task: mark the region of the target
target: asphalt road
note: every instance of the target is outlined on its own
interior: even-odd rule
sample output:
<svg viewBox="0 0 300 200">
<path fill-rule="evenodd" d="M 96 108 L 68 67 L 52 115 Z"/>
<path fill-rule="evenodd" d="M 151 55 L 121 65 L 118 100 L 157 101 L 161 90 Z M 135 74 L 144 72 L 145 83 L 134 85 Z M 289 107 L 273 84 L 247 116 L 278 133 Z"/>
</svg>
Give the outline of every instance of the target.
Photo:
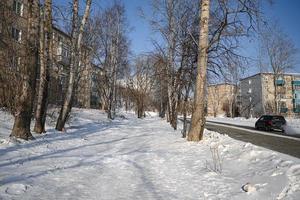
<svg viewBox="0 0 300 200">
<path fill-rule="evenodd" d="M 278 152 L 290 155 L 295 157 L 300 158 L 300 139 L 291 137 L 279 137 L 284 134 L 277 132 L 271 132 L 257 131 L 251 127 L 246 127 L 230 125 L 218 123 L 207 122 L 205 126 L 206 129 L 218 132 L 222 134 L 226 134 L 230 137 L 238 140 L 251 143 L 255 145 L 270 149 Z"/>
</svg>

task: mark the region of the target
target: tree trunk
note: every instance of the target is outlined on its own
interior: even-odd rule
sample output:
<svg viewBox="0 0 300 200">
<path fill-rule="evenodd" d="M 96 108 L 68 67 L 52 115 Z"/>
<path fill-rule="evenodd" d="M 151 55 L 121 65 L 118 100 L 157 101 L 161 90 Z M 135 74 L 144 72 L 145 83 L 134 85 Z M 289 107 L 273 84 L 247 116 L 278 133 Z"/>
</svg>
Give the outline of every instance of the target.
<svg viewBox="0 0 300 200">
<path fill-rule="evenodd" d="M 40 46 L 39 52 L 40 58 L 40 81 L 39 85 L 37 103 L 37 107 L 35 115 L 36 122 L 35 123 L 34 132 L 41 133 L 45 132 L 45 125 L 47 108 L 48 100 L 48 85 L 50 81 L 50 76 L 49 71 L 51 67 L 51 63 L 52 61 L 50 56 L 50 52 L 52 48 L 51 42 L 52 28 L 52 0 L 45 0 L 45 13 L 42 13 L 41 17 L 40 28 L 40 42 L 39 40 Z"/>
<path fill-rule="evenodd" d="M 278 80 L 277 74 L 274 74 L 273 76 L 274 92 L 274 109 L 273 113 L 278 114 L 279 114 L 279 110 L 278 101 L 279 103 L 278 98 L 278 88 L 276 82 L 277 78 Z"/>
<path fill-rule="evenodd" d="M 188 134 L 188 141 L 198 141 L 202 139 L 203 135 L 204 128 L 205 122 L 205 114 L 204 110 L 205 106 L 205 89 L 206 81 L 207 67 L 207 63 L 208 35 L 209 13 L 210 5 L 209 7 L 210 0 L 202 0 L 200 4 L 201 4 L 200 22 L 200 30 L 198 50 L 197 73 L 195 91 L 194 100 L 194 104 L 190 130 Z"/>
<path fill-rule="evenodd" d="M 109 94 L 108 104 L 107 115 L 108 119 L 112 119 L 113 121 L 114 117 L 112 111 L 113 107 L 112 103 L 113 105 L 113 84 L 111 84 Z"/>
<path fill-rule="evenodd" d="M 187 111 L 188 101 L 189 93 L 191 85 L 191 81 L 186 88 L 186 92 L 184 98 L 184 103 L 183 107 L 184 105 L 183 112 L 183 124 L 182 137 L 185 138 L 186 138 L 187 126 Z"/>
<path fill-rule="evenodd" d="M 81 44 L 84 28 L 90 12 L 91 2 L 91 0 L 87 0 L 84 15 L 81 22 L 79 30 L 78 30 L 77 26 L 78 22 L 78 4 L 79 4 L 78 0 L 73 0 L 73 8 L 72 29 L 71 51 L 70 72 L 68 86 L 63 105 L 62 106 L 56 126 L 56 130 L 61 131 L 62 131 L 64 127 L 68 117 L 71 111 L 72 106 L 72 102 L 74 98 L 74 89 L 76 77 L 76 73 L 79 66 L 79 55 Z"/>
<path fill-rule="evenodd" d="M 167 1 L 168 13 L 168 41 L 168 49 L 167 68 L 166 73 L 167 71 L 167 84 L 168 104 L 168 113 L 167 113 L 169 121 L 172 127 L 174 128 L 174 117 L 173 119 L 174 113 L 174 100 L 175 96 L 174 79 L 174 64 L 175 48 L 176 44 L 175 33 L 175 21 L 174 10 L 175 10 L 174 6 L 174 2 L 173 0 L 169 0 Z"/>
<path fill-rule="evenodd" d="M 38 36 L 38 0 L 28 0 L 28 9 L 27 30 L 26 41 L 24 41 L 26 54 L 26 59 L 23 63 L 24 67 L 20 67 L 21 81 L 21 91 L 19 91 L 15 99 L 16 103 L 16 108 L 15 119 L 12 131 L 10 137 L 14 137 L 21 138 L 27 140 L 33 138 L 30 131 L 30 125 L 32 113 L 33 102 L 34 98 L 36 73 L 37 65 L 37 47 L 35 46 L 36 42 L 35 41 Z"/>
</svg>

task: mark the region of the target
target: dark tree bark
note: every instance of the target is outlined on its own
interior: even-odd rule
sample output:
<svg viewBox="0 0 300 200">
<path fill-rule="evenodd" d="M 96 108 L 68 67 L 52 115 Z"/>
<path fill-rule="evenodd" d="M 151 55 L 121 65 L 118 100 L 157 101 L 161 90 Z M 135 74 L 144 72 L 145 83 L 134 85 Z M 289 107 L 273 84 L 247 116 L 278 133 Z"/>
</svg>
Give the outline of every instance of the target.
<svg viewBox="0 0 300 200">
<path fill-rule="evenodd" d="M 26 38 L 24 49 L 26 52 L 26 60 L 23 61 L 20 68 L 21 85 L 21 89 L 18 93 L 15 99 L 16 103 L 15 119 L 12 131 L 10 137 L 15 137 L 25 139 L 25 140 L 32 139 L 33 137 L 30 131 L 30 125 L 32 114 L 33 103 L 35 90 L 35 85 L 37 65 L 37 54 L 36 39 L 38 35 L 38 16 L 39 10 L 38 6 L 39 2 L 36 0 L 28 0 L 28 8 L 27 31 Z"/>
</svg>

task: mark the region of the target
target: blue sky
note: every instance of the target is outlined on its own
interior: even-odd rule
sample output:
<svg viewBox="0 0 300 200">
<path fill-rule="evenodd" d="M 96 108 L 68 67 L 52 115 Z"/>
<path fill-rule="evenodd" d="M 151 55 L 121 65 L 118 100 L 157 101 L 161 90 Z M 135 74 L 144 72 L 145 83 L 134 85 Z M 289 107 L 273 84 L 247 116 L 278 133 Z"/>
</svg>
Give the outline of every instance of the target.
<svg viewBox="0 0 300 200">
<path fill-rule="evenodd" d="M 300 73 L 300 11 L 300 1 L 298 0 L 274 0 L 275 4 L 264 9 L 265 14 L 272 19 L 278 20 L 279 21 L 279 25 L 283 30 L 293 41 L 295 45 L 298 50 L 297 60 L 297 64 L 294 68 L 294 71 Z"/>
<path fill-rule="evenodd" d="M 284 31 L 293 41 L 295 45 L 299 50 L 299 52 L 297 56 L 298 64 L 294 67 L 293 71 L 300 73 L 300 0 L 275 0 L 274 5 L 270 6 L 270 5 L 264 7 L 263 11 L 269 19 L 278 19 L 279 25 Z M 130 33 L 131 45 L 133 53 L 138 54 L 142 52 L 146 52 L 152 50 L 153 48 L 150 38 L 156 37 L 151 28 L 145 20 L 139 16 L 139 13 L 137 8 L 141 7 L 145 12 L 148 16 L 152 14 L 151 7 L 151 0 L 123 0 L 124 5 L 125 5 L 129 22 L 133 29 Z M 244 48 L 247 53 L 247 50 L 252 57 L 256 57 L 257 48 L 252 44 Z M 256 69 L 249 73 L 254 73 Z"/>
<path fill-rule="evenodd" d="M 146 20 L 142 18 L 139 14 L 138 8 L 142 8 L 147 16 L 151 16 L 152 13 L 151 8 L 151 0 L 118 0 L 123 3 L 124 3 L 129 24 L 132 29 L 129 34 L 129 37 L 131 41 L 131 50 L 133 54 L 137 54 L 147 52 L 152 50 L 153 48 L 151 41 L 151 38 L 157 38 L 157 35 L 154 34 Z M 295 67 L 293 71 L 300 73 L 300 0 L 274 0 L 274 6 L 265 6 L 263 10 L 267 17 L 278 20 L 279 24 L 287 35 L 293 40 L 296 46 L 299 50 L 298 59 L 298 63 Z M 257 49 L 253 43 L 249 45 L 245 45 L 244 49 L 246 53 L 252 57 L 256 56 Z M 112 0 L 94 0 L 94 5 L 105 7 L 113 2 Z M 68 1 L 58 0 L 52 0 L 56 2 L 64 3 Z"/>
</svg>

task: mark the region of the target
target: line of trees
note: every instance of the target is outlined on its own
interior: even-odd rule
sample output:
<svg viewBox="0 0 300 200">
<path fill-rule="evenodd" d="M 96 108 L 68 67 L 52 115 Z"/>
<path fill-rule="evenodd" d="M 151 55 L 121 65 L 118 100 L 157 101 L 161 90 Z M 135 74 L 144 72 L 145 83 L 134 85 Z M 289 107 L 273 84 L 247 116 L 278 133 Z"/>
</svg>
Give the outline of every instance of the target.
<svg viewBox="0 0 300 200">
<path fill-rule="evenodd" d="M 159 79 L 159 88 L 164 91 L 160 97 L 161 105 L 160 111 L 166 111 L 166 116 L 172 127 L 177 130 L 178 112 L 182 111 L 184 122 L 183 137 L 187 136 L 188 141 L 198 141 L 202 139 L 205 121 L 206 97 L 206 89 L 207 81 L 216 77 L 220 79 L 229 79 L 234 83 L 236 83 L 238 73 L 234 73 L 247 62 L 247 58 L 241 55 L 240 50 L 240 39 L 251 35 L 255 29 L 260 6 L 260 1 L 240 0 L 188 0 L 184 1 L 176 0 L 152 0 L 153 16 L 146 18 L 152 26 L 153 30 L 160 34 L 163 42 L 155 41 L 153 42 L 160 60 L 161 66 Z M 179 110 L 188 106 L 188 99 L 193 99 L 191 124 L 189 132 L 186 127 L 186 109 Z"/>
<path fill-rule="evenodd" d="M 80 0 L 73 0 L 71 15 L 65 24 L 71 38 L 70 47 L 70 61 L 67 87 L 56 124 L 56 130 L 63 131 L 67 120 L 70 115 L 74 100 L 80 74 L 80 57 L 82 57 L 84 46 L 90 48 L 91 59 L 96 70 L 92 75 L 93 88 L 91 90 L 100 98 L 96 100 L 97 107 L 106 111 L 109 119 L 115 119 L 117 108 L 123 107 L 127 110 L 135 110 L 138 118 L 144 118 L 146 110 L 155 110 L 159 112 L 159 116 L 166 119 L 176 131 L 179 113 L 183 115 L 183 127 L 182 136 L 191 141 L 198 141 L 202 139 L 205 122 L 207 83 L 214 79 L 224 79 L 228 82 L 237 85 L 242 71 L 248 60 L 241 53 L 241 38 L 250 37 L 256 30 L 257 21 L 261 19 L 260 13 L 261 1 L 255 0 L 152 0 L 152 16 L 142 15 L 149 23 L 154 31 L 160 36 L 160 40 L 153 40 L 154 51 L 145 54 L 136 56 L 129 61 L 130 49 L 130 43 L 127 35 L 130 30 L 126 17 L 124 5 L 118 2 L 114 2 L 103 10 L 96 10 L 89 18 L 93 5 L 91 0 L 83 1 L 84 6 L 79 8 Z M 37 133 L 45 132 L 45 124 L 49 93 L 50 72 L 54 62 L 52 41 L 53 13 L 58 13 L 59 9 L 55 10 L 51 0 L 45 0 L 42 5 L 38 0 L 28 0 L 27 33 L 22 48 L 13 42 L 8 42 L 11 47 L 5 52 L 16 54 L 18 49 L 23 49 L 26 54 L 26 62 L 22 62 L 18 70 L 8 70 L 1 65 L 0 81 L 8 88 L 16 88 L 5 95 L 10 100 L 1 99 L 5 106 L 10 108 L 15 117 L 15 123 L 11 136 L 27 139 L 33 138 L 30 132 L 30 123 L 33 111 L 36 119 L 34 129 Z M 278 45 L 272 46 L 270 37 L 265 33 L 263 37 L 274 72 L 281 73 L 281 65 L 289 66 L 288 58 L 281 63 L 277 60 L 285 55 L 278 54 Z M 8 28 L 14 22 L 4 11 L 8 9 L 1 2 L 0 13 L 3 22 Z M 232 116 L 232 103 L 237 100 L 233 98 L 232 102 L 227 103 Z M 189 130 L 187 116 L 192 113 L 191 124 Z M 35 81 L 38 68 L 40 73 L 37 87 Z M 278 42 L 287 43 L 283 40 L 273 39 Z M 12 96 L 16 97 L 14 101 L 10 101 Z M 35 90 L 37 90 L 37 97 L 35 101 Z M 69 17 L 63 16 L 64 20 Z M 5 55 L 0 58 L 5 59 Z"/>
</svg>

